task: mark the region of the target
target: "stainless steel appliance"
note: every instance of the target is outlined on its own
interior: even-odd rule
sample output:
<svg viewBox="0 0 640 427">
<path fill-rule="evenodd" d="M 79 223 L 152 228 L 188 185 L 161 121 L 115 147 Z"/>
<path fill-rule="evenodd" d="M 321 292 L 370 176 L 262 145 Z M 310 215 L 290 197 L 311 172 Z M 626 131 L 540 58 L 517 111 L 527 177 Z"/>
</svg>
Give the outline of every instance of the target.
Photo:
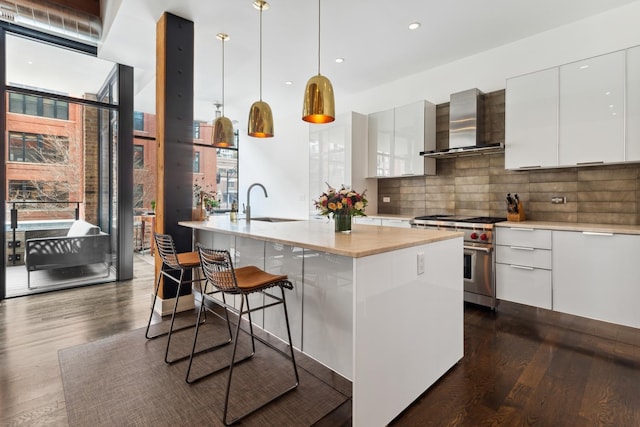
<svg viewBox="0 0 640 427">
<path fill-rule="evenodd" d="M 449 146 L 443 149 L 421 152 L 420 155 L 429 158 L 441 158 L 456 157 L 468 155 L 476 155 L 480 152 L 486 154 L 504 152 L 504 143 L 500 141 L 482 141 L 483 133 L 482 125 L 485 121 L 482 105 L 483 101 L 483 93 L 476 88 L 450 94 L 449 115 Z"/>
<path fill-rule="evenodd" d="M 464 232 L 464 256 L 463 260 L 464 282 L 464 300 L 469 302 L 486 306 L 495 309 L 497 305 L 495 287 L 495 247 L 494 224 L 506 220 L 506 218 L 498 217 L 470 217 L 450 215 L 431 215 L 417 217 L 411 221 L 412 227 Z"/>
</svg>

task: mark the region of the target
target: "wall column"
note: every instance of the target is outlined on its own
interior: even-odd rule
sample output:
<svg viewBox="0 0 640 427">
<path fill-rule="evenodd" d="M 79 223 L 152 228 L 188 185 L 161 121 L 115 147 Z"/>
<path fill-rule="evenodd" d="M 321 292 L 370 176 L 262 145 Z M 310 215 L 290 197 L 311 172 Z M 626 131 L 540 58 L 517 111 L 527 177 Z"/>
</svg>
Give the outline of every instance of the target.
<svg viewBox="0 0 640 427">
<path fill-rule="evenodd" d="M 156 54 L 156 108 L 157 130 L 157 182 L 156 231 L 172 235 L 178 252 L 190 251 L 192 247 L 192 236 L 189 228 L 179 226 L 177 222 L 191 220 L 193 192 L 192 188 L 193 160 L 193 147 L 194 23 L 172 14 L 165 12 L 157 23 Z M 176 287 L 174 283 L 166 283 L 161 286 L 159 297 L 163 302 L 176 296 Z M 162 263 L 156 254 L 156 275 Z M 188 286 L 183 293 L 190 294 L 192 290 Z M 155 308 L 165 315 L 167 310 Z"/>
</svg>

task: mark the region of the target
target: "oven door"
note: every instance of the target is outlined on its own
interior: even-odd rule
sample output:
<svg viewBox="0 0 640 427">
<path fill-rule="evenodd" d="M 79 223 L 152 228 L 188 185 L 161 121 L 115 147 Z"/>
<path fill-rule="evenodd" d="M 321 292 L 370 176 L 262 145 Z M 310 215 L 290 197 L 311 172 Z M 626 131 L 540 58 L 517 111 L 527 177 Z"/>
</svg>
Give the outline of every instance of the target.
<svg viewBox="0 0 640 427">
<path fill-rule="evenodd" d="M 492 280 L 492 247 L 488 245 L 482 245 L 464 244 L 464 259 L 463 263 L 464 281 L 464 290 L 467 292 L 493 297 L 494 295 Z"/>
</svg>

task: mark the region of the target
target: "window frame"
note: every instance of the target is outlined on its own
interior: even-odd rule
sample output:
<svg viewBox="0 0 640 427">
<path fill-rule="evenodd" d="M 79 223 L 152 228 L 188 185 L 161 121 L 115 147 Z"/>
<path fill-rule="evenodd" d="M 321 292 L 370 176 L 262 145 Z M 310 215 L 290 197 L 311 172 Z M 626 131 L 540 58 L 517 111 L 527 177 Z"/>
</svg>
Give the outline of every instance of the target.
<svg viewBox="0 0 640 427">
<path fill-rule="evenodd" d="M 9 113 L 22 114 L 53 119 L 64 120 L 69 120 L 69 102 L 62 100 L 34 95 L 23 94 L 12 92 L 9 95 Z M 26 101 L 33 99 L 35 101 L 33 105 Z M 45 114 L 46 111 L 51 111 L 51 114 Z"/>
</svg>

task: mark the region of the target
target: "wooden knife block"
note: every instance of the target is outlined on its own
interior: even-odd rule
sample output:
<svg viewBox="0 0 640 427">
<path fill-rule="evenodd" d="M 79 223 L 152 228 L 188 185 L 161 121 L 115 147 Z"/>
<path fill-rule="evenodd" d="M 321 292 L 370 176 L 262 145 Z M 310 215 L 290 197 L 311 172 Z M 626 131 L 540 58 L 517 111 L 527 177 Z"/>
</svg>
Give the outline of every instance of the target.
<svg viewBox="0 0 640 427">
<path fill-rule="evenodd" d="M 524 211 L 522 202 L 518 202 L 517 206 L 518 208 L 518 212 L 516 213 L 507 211 L 507 220 L 510 221 L 524 221 L 525 219 L 525 213 Z"/>
</svg>

